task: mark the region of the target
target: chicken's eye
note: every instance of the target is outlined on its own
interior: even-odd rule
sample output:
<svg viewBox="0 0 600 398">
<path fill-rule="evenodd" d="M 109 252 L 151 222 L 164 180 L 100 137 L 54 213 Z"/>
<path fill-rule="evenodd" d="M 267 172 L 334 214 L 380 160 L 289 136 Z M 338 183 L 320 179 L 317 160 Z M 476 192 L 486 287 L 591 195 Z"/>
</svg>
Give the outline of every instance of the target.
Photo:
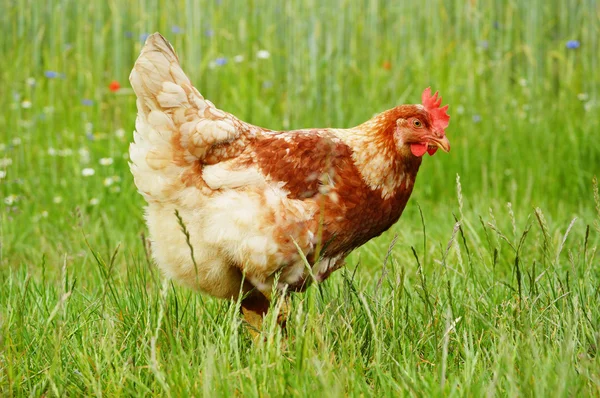
<svg viewBox="0 0 600 398">
<path fill-rule="evenodd" d="M 422 127 L 422 122 L 420 120 L 416 119 L 413 120 L 413 125 L 418 128 Z"/>
</svg>

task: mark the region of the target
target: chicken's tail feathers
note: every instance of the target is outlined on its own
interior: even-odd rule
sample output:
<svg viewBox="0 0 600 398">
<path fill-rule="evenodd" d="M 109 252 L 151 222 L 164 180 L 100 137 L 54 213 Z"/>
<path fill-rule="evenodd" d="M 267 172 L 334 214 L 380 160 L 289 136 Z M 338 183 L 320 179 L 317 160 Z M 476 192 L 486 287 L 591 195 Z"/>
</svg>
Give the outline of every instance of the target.
<svg viewBox="0 0 600 398">
<path fill-rule="evenodd" d="M 168 41 L 157 32 L 148 37 L 129 77 L 130 82 L 138 99 L 142 100 L 138 111 L 148 114 L 153 110 L 163 107 L 171 108 L 175 106 L 186 106 L 187 96 L 183 95 L 173 98 L 166 98 L 169 93 L 174 90 L 180 94 L 185 94 L 184 87 L 191 86 L 190 81 L 181 68 L 176 53 Z M 180 90 L 175 89 L 172 85 L 179 86 Z M 166 85 L 172 90 L 165 90 Z"/>
<path fill-rule="evenodd" d="M 133 142 L 130 147 L 131 170 L 139 190 L 148 199 L 166 199 L 168 195 L 182 190 L 182 184 L 191 181 L 200 181 L 194 174 L 199 172 L 197 167 L 214 144 L 235 139 L 239 135 L 230 116 L 216 108 L 195 89 L 181 67 L 177 56 L 168 41 L 158 33 L 149 36 L 138 58 L 130 75 L 130 81 L 136 95 L 138 112 Z"/>
<path fill-rule="evenodd" d="M 181 174 L 186 165 L 175 160 L 184 158 L 181 146 L 177 144 L 177 128 L 173 119 L 175 109 L 164 107 L 165 101 L 160 101 L 165 87 L 169 86 L 179 100 L 176 108 L 185 109 L 188 101 L 182 86 L 191 86 L 189 80 L 179 65 L 179 61 L 171 45 L 157 32 L 148 37 L 130 75 L 129 79 L 137 98 L 136 102 L 138 111 L 135 127 L 134 140 L 129 149 L 130 159 L 130 168 L 139 191 L 147 200 L 152 199 L 159 200 L 168 198 L 167 192 L 177 190 L 177 175 Z"/>
</svg>

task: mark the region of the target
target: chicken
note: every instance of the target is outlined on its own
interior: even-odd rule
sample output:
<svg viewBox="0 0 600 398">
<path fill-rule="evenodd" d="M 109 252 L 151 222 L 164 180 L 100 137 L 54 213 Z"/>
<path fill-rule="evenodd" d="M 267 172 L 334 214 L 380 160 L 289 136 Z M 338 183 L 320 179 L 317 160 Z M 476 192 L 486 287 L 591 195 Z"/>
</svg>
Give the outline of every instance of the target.
<svg viewBox="0 0 600 398">
<path fill-rule="evenodd" d="M 152 243 L 153 257 L 166 276 L 215 297 L 241 300 L 242 311 L 251 324 L 256 325 L 267 311 L 272 288 L 302 291 L 313 281 L 320 282 L 344 264 L 344 259 L 351 251 L 387 230 L 398 220 L 413 190 L 417 173 L 425 153 L 434 154 L 439 147 L 447 152 L 451 149 L 445 131 L 449 121 L 447 106 L 441 107 L 441 99 L 428 88 L 422 93 L 422 104 L 398 106 L 377 115 L 359 126 L 347 129 L 324 128 L 289 131 L 274 131 L 249 124 L 217 108 L 200 94 L 182 70 L 173 47 L 157 32 L 148 38 L 129 78 L 137 97 L 137 117 L 133 142 L 130 147 L 130 166 L 137 188 L 147 203 L 145 214 Z M 181 231 L 184 224 L 188 236 Z"/>
</svg>

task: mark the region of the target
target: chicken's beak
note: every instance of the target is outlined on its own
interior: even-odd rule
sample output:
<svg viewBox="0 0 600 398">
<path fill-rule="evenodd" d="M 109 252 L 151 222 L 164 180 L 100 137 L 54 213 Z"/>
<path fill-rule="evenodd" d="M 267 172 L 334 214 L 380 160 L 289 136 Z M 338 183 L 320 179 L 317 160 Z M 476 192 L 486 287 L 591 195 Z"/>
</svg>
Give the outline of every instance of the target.
<svg viewBox="0 0 600 398">
<path fill-rule="evenodd" d="M 450 150 L 450 145 L 449 141 L 445 135 L 441 137 L 436 137 L 431 139 L 431 143 L 435 144 L 436 145 L 444 151 L 447 152 L 451 151 Z"/>
</svg>

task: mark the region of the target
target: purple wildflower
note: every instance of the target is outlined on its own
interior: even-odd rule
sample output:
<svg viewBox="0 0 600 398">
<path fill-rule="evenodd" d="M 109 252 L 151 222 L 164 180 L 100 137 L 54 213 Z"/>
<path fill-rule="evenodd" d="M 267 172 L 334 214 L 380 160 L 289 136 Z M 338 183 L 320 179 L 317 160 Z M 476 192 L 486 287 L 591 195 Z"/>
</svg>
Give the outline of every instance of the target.
<svg viewBox="0 0 600 398">
<path fill-rule="evenodd" d="M 568 42 L 567 40 L 566 47 L 568 49 L 578 49 L 580 46 L 581 45 L 579 41 L 577 40 L 569 40 Z"/>
<path fill-rule="evenodd" d="M 215 60 L 215 64 L 218 66 L 222 66 L 226 64 L 227 62 L 227 58 L 223 57 L 220 57 Z"/>
<path fill-rule="evenodd" d="M 55 78 L 59 76 L 59 73 L 55 71 L 51 71 L 49 70 L 44 72 L 45 77 L 49 78 L 50 79 Z"/>
<path fill-rule="evenodd" d="M 92 106 L 94 103 L 94 101 L 90 99 L 84 99 L 81 101 L 82 105 L 87 106 Z"/>
</svg>

